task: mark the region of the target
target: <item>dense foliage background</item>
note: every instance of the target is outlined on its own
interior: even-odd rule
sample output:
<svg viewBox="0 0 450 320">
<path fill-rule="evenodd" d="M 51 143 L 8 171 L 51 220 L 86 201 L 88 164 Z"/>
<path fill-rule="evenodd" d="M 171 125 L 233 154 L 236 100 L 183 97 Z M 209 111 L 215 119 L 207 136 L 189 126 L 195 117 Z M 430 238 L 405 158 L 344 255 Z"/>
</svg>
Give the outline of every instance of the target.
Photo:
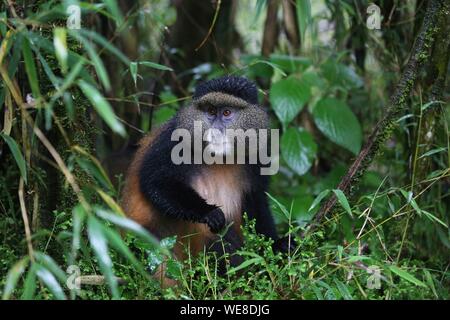
<svg viewBox="0 0 450 320">
<path fill-rule="evenodd" d="M 449 94 L 447 78 L 450 47 L 450 9 L 447 1 L 379 0 L 369 9 L 370 1 L 304 0 L 206 1 L 182 0 L 1 1 L 0 8 L 0 292 L 4 299 L 172 299 L 448 299 L 450 295 L 450 203 Z M 142 228 L 124 217 L 120 204 L 120 193 L 126 170 L 139 138 L 171 117 L 189 99 L 197 82 L 226 74 L 245 75 L 260 86 L 260 104 L 270 111 L 273 128 L 281 128 L 281 169 L 271 182 L 270 202 L 280 233 L 296 238 L 300 248 L 286 256 L 273 253 L 268 240 L 255 233 L 252 220 L 245 223 L 246 246 L 240 251 L 248 260 L 222 277 L 216 274 L 216 257 L 208 254 L 179 262 L 172 259 L 169 252 L 176 239 L 168 238 L 159 243 Z M 171 277 L 179 280 L 179 286 L 163 290 L 150 274 L 165 259 Z M 380 12 L 380 29 L 368 28 L 368 23 Z M 81 290 L 71 290 L 80 282 Z"/>
</svg>

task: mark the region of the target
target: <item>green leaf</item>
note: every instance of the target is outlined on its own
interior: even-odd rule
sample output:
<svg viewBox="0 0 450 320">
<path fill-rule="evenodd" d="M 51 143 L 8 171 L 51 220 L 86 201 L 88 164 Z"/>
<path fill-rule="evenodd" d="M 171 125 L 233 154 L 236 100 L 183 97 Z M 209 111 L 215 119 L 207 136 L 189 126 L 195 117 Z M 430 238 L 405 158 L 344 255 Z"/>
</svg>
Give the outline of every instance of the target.
<svg viewBox="0 0 450 320">
<path fill-rule="evenodd" d="M 323 191 L 319 193 L 319 195 L 315 198 L 308 211 L 311 211 L 318 206 L 321 201 L 329 194 L 330 190 L 323 190 Z"/>
<path fill-rule="evenodd" d="M 438 218 L 436 216 L 425 210 L 421 210 L 421 211 L 430 221 L 435 222 L 436 222 L 442 225 L 446 228 L 448 228 L 447 224 Z"/>
<path fill-rule="evenodd" d="M 156 63 L 148 61 L 141 61 L 137 63 L 140 65 L 141 65 L 156 69 L 166 71 L 173 71 L 173 69 L 169 67 Z"/>
<path fill-rule="evenodd" d="M 109 244 L 113 247 L 132 263 L 135 268 L 145 277 L 149 276 L 147 272 L 142 264 L 138 261 L 134 255 L 129 249 L 119 234 L 113 230 L 102 225 L 103 232 L 108 239 Z"/>
<path fill-rule="evenodd" d="M 281 138 L 281 150 L 283 158 L 292 170 L 293 169 L 297 174 L 301 175 L 305 174 L 311 167 L 316 156 L 317 150 L 317 146 L 310 133 L 301 128 L 288 128 Z"/>
<path fill-rule="evenodd" d="M 234 268 L 229 269 L 227 273 L 228 274 L 232 274 L 253 264 L 259 264 L 263 262 L 265 260 L 261 257 L 255 257 L 257 258 L 248 259 L 238 266 Z"/>
<path fill-rule="evenodd" d="M 324 78 L 328 81 L 331 86 L 335 87 L 339 87 L 345 90 L 349 90 L 361 87 L 365 84 L 363 81 L 355 71 L 354 69 L 339 62 L 334 59 L 329 59 L 320 66 Z"/>
<path fill-rule="evenodd" d="M 96 50 L 91 44 L 89 40 L 77 33 L 78 32 L 71 31 L 71 34 L 82 43 L 91 60 L 91 63 L 94 67 L 98 76 L 102 83 L 104 87 L 108 90 L 110 90 L 111 86 L 108 74 L 105 67 Z"/>
<path fill-rule="evenodd" d="M 95 207 L 95 211 L 98 216 L 112 223 L 117 226 L 130 231 L 140 237 L 144 240 L 149 244 L 156 248 L 160 248 L 159 241 L 155 237 L 151 235 L 148 231 L 139 224 L 132 220 L 112 213 L 99 207 Z M 167 251 L 165 253 L 169 254 Z"/>
<path fill-rule="evenodd" d="M 37 276 L 45 285 L 55 297 L 56 299 L 61 300 L 66 300 L 66 296 L 61 286 L 51 272 L 42 266 L 38 264 L 36 274 Z"/>
<path fill-rule="evenodd" d="M 28 266 L 29 259 L 28 257 L 24 257 L 16 263 L 14 265 L 9 271 L 6 277 L 5 285 L 3 291 L 2 299 L 4 300 L 8 300 L 13 292 L 20 277 L 23 273 L 25 271 L 27 264 Z"/>
<path fill-rule="evenodd" d="M 334 279 L 334 281 L 336 285 L 339 292 L 345 300 L 353 300 L 353 298 L 350 292 L 349 291 L 347 286 L 342 282 L 337 279 Z"/>
<path fill-rule="evenodd" d="M 299 33 L 301 37 L 301 43 L 304 43 L 305 36 L 306 32 L 306 30 L 311 23 L 311 5 L 310 0 L 297 0 L 296 3 L 296 9 L 298 20 L 299 29 Z"/>
<path fill-rule="evenodd" d="M 335 194 L 339 202 L 349 215 L 353 218 L 352 211 L 350 207 L 349 203 L 344 193 L 339 189 L 333 189 L 333 191 Z"/>
<path fill-rule="evenodd" d="M 51 257 L 43 253 L 39 252 L 35 252 L 36 261 L 37 261 L 44 267 L 57 277 L 60 282 L 65 283 L 67 280 L 67 275 L 57 264 Z"/>
<path fill-rule="evenodd" d="M 267 7 L 267 0 L 256 0 L 255 11 L 255 12 L 253 19 L 253 23 L 251 24 L 255 24 L 256 23 L 264 8 Z"/>
<path fill-rule="evenodd" d="M 310 91 L 310 87 L 305 83 L 293 77 L 288 77 L 277 82 L 270 88 L 270 101 L 275 113 L 281 122 L 285 125 L 289 124 L 303 108 L 305 104 L 309 99 L 311 94 Z"/>
<path fill-rule="evenodd" d="M 116 0 L 103 0 L 103 2 L 106 6 L 111 15 L 114 17 L 115 21 L 117 26 L 121 26 L 124 21 L 124 19 L 121 12 Z"/>
<path fill-rule="evenodd" d="M 92 39 L 104 48 L 109 51 L 122 61 L 124 64 L 128 65 L 130 64 L 130 60 L 118 49 L 102 36 L 98 33 L 88 30 L 84 29 L 80 29 L 75 32 L 79 32 L 85 36 Z"/>
<path fill-rule="evenodd" d="M 16 142 L 13 138 L 5 134 L 1 133 L 0 134 L 0 135 L 5 141 L 7 143 L 10 150 L 17 164 L 24 182 L 27 183 L 27 178 L 26 163 L 17 143 Z"/>
<path fill-rule="evenodd" d="M 29 82 L 33 95 L 35 99 L 39 98 L 41 96 L 39 86 L 39 82 L 37 74 L 36 66 L 30 46 L 30 43 L 28 38 L 24 38 L 22 45 L 22 50 L 25 63 L 25 67 Z"/>
<path fill-rule="evenodd" d="M 137 85 L 137 63 L 135 62 L 131 62 L 129 66 L 131 76 L 132 76 L 135 86 Z"/>
<path fill-rule="evenodd" d="M 289 222 L 291 218 L 291 214 L 282 203 L 281 203 L 274 197 L 268 193 L 266 191 L 267 196 L 273 201 L 284 215 Z"/>
<path fill-rule="evenodd" d="M 276 54 L 272 54 L 270 57 L 270 61 L 278 66 L 283 70 L 288 73 L 293 73 L 303 71 L 307 68 L 312 65 L 312 60 L 309 58 L 300 56 L 296 56 Z"/>
<path fill-rule="evenodd" d="M 111 291 L 113 298 L 118 299 L 119 295 L 117 280 L 113 273 L 113 266 L 108 250 L 108 246 L 105 235 L 103 231 L 101 223 L 93 216 L 89 216 L 88 221 L 88 234 L 92 249 L 93 249 L 97 257 L 102 274 L 104 275 L 107 282 Z"/>
<path fill-rule="evenodd" d="M 62 28 L 58 27 L 53 30 L 53 42 L 55 49 L 55 53 L 59 63 L 61 67 L 62 72 L 64 75 L 67 71 L 67 60 L 68 56 L 67 43 L 66 38 L 67 40 L 67 32 L 65 28 Z"/>
<path fill-rule="evenodd" d="M 29 300 L 33 299 L 36 289 L 37 285 L 36 278 L 36 274 L 38 265 L 36 264 L 32 264 L 28 272 L 24 282 L 24 288 L 23 292 L 21 296 L 21 300 Z"/>
<path fill-rule="evenodd" d="M 427 287 L 423 282 L 419 280 L 409 273 L 401 269 L 396 266 L 388 266 L 388 267 L 391 271 L 399 276 L 404 279 L 418 286 L 424 287 L 427 288 Z"/>
<path fill-rule="evenodd" d="M 92 86 L 88 83 L 80 79 L 78 82 L 79 87 L 85 95 L 90 101 L 92 105 L 103 119 L 113 131 L 121 135 L 121 136 L 125 136 L 126 132 L 123 126 L 116 117 L 113 110 L 111 106 L 108 102 L 100 93 L 96 88 Z"/>
<path fill-rule="evenodd" d="M 362 132 L 360 124 L 357 118 L 346 104 L 340 100 L 333 98 L 325 98 L 318 101 L 313 111 L 314 120 L 320 131 L 332 141 L 341 146 L 356 154 L 360 151 L 362 142 Z"/>
<path fill-rule="evenodd" d="M 80 246 L 81 230 L 86 216 L 86 212 L 81 204 L 77 204 L 79 205 L 75 206 L 72 212 L 73 220 L 73 224 L 72 222 L 73 227 L 72 246 L 72 255 L 71 259 L 73 259 L 74 260 L 78 250 L 79 250 Z M 74 262 L 73 260 L 72 263 Z"/>
<path fill-rule="evenodd" d="M 434 154 L 442 152 L 447 150 L 447 148 L 442 147 L 438 147 L 440 148 L 437 148 L 430 150 L 419 157 L 418 156 L 417 160 L 422 158 L 427 157 Z"/>
</svg>

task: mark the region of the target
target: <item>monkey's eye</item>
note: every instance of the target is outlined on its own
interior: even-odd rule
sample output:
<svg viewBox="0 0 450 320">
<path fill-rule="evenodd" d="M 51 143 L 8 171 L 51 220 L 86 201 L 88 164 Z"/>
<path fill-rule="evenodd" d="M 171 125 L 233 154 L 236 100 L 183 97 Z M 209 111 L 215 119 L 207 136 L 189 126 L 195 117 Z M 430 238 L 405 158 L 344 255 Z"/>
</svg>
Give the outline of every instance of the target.
<svg viewBox="0 0 450 320">
<path fill-rule="evenodd" d="M 227 109 L 226 108 L 223 112 L 223 116 L 227 117 L 231 115 L 231 111 Z"/>
<path fill-rule="evenodd" d="M 207 108 L 207 111 L 209 115 L 215 116 L 217 113 L 217 111 L 215 107 L 211 105 L 210 104 Z"/>
</svg>

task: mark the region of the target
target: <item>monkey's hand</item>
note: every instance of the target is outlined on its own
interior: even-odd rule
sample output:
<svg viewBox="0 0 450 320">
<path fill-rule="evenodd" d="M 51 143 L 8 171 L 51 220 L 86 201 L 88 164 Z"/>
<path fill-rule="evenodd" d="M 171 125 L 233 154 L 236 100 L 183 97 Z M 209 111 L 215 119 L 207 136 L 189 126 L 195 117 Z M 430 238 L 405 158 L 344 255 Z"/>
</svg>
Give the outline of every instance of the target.
<svg viewBox="0 0 450 320">
<path fill-rule="evenodd" d="M 297 246 L 297 244 L 293 237 L 292 236 L 289 240 L 289 237 L 282 237 L 284 238 L 277 239 L 272 246 L 272 247 L 275 252 L 279 252 L 287 254 L 289 253 L 291 254 L 296 250 Z"/>
<path fill-rule="evenodd" d="M 210 229 L 213 233 L 217 233 L 218 232 L 225 227 L 226 220 L 223 212 L 220 208 L 216 208 L 208 213 L 209 214 L 206 214 L 201 222 L 207 224 Z"/>
</svg>

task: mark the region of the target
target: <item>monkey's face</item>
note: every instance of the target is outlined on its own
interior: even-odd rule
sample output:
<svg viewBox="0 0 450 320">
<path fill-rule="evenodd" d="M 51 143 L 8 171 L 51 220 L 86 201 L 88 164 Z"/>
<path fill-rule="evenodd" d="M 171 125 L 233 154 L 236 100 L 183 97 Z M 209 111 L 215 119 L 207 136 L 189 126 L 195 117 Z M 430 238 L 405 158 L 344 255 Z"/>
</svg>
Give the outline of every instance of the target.
<svg viewBox="0 0 450 320">
<path fill-rule="evenodd" d="M 198 124 L 201 124 L 201 137 L 196 137 L 202 139 L 203 148 L 208 148 L 211 153 L 218 155 L 224 155 L 235 154 L 238 147 L 245 147 L 245 152 L 257 151 L 258 144 L 253 144 L 248 140 L 253 139 L 258 139 L 259 129 L 268 129 L 268 120 L 267 113 L 258 106 L 250 104 L 247 102 L 231 95 L 217 92 L 213 92 L 207 94 L 194 102 L 188 107 L 181 110 L 178 117 L 180 126 L 189 130 L 195 136 L 195 130 L 198 130 Z"/>
</svg>

